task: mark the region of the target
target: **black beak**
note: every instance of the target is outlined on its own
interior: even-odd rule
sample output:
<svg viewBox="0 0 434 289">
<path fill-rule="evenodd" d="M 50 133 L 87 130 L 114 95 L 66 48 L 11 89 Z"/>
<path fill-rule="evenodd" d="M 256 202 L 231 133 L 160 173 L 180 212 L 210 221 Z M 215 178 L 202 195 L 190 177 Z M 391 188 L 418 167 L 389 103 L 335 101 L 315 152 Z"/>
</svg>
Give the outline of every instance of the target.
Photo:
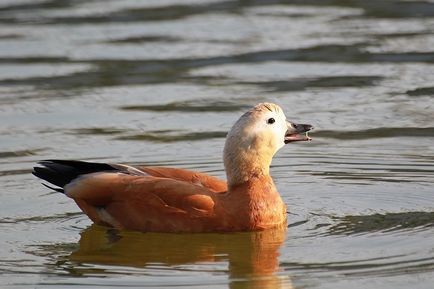
<svg viewBox="0 0 434 289">
<path fill-rule="evenodd" d="M 293 125 L 295 128 L 297 133 L 302 133 L 307 132 L 313 129 L 313 126 L 309 124 L 293 124 Z"/>
<path fill-rule="evenodd" d="M 311 138 L 307 136 L 307 132 L 313 129 L 313 126 L 309 124 L 297 124 L 289 122 L 287 122 L 287 129 L 284 140 L 285 144 L 292 142 L 299 141 L 309 141 L 312 139 Z M 299 134 L 306 133 L 306 135 L 301 135 Z"/>
</svg>

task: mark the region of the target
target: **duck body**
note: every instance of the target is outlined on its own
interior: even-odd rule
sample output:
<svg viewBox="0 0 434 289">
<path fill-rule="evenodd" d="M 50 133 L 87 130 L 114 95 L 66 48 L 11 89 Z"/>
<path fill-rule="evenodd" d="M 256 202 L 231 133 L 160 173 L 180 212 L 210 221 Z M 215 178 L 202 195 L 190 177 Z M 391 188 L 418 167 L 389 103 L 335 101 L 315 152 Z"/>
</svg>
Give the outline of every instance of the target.
<svg viewBox="0 0 434 289">
<path fill-rule="evenodd" d="M 264 113 L 271 110 L 273 118 L 266 114 L 264 122 L 276 118 L 282 114 L 277 106 L 270 104 L 260 104 L 241 117 L 229 133 L 225 144 L 224 161 L 228 182 L 206 174 L 182 169 L 162 167 L 137 167 L 121 164 L 107 164 L 65 160 L 51 160 L 41 161 L 39 166 L 35 168 L 32 174 L 56 186 L 45 186 L 60 192 L 73 199 L 84 213 L 95 223 L 116 228 L 148 232 L 224 232 L 265 230 L 286 224 L 286 207 L 279 194 L 269 173 L 269 167 L 273 154 L 289 139 L 309 140 L 295 135 L 304 129 L 289 131 L 287 123 L 278 130 L 285 130 L 279 137 L 280 143 L 275 143 L 274 132 L 267 125 L 265 131 L 239 122 L 244 118 L 250 124 L 255 124 L 256 119 L 251 120 L 253 114 L 259 114 L 261 121 Z"/>
</svg>

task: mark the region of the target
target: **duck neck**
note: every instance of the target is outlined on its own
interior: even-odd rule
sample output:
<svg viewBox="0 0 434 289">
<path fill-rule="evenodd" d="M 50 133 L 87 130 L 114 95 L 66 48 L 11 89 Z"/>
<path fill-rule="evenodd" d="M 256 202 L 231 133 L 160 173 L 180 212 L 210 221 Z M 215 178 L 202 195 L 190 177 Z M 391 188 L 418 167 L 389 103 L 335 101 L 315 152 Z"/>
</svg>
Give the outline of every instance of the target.
<svg viewBox="0 0 434 289">
<path fill-rule="evenodd" d="M 269 168 L 273 156 L 266 152 L 262 152 L 254 149 L 242 150 L 244 149 L 232 150 L 225 148 L 224 159 L 224 163 L 227 177 L 228 187 L 230 188 L 245 183 L 261 179 L 264 177 L 269 177 Z"/>
</svg>

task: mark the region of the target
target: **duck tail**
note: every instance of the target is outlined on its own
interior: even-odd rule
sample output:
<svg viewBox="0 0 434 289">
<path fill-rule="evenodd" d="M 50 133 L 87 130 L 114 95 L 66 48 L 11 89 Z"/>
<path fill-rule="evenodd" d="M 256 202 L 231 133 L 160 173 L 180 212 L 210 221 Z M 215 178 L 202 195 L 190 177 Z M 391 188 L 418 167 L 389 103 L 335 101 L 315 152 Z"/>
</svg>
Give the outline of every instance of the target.
<svg viewBox="0 0 434 289">
<path fill-rule="evenodd" d="M 119 170 L 109 164 L 101 163 L 97 163 L 80 161 L 70 160 L 44 160 L 37 163 L 41 166 L 37 166 L 33 168 L 32 174 L 39 178 L 48 182 L 57 187 L 54 187 L 44 184 L 43 185 L 49 188 L 58 192 L 64 193 L 64 186 L 68 184 L 79 176 L 91 173 L 106 171 L 117 171 Z"/>
</svg>

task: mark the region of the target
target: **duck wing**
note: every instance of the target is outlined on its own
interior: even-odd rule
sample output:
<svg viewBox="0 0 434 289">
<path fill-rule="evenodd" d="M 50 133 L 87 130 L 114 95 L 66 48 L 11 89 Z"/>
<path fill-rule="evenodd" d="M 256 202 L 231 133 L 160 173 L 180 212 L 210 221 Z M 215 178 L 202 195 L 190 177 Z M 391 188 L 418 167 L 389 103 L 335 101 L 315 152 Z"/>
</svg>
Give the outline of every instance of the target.
<svg viewBox="0 0 434 289">
<path fill-rule="evenodd" d="M 171 168 L 167 167 L 146 167 L 142 166 L 136 168 L 152 176 L 159 177 L 168 178 L 172 179 L 185 181 L 193 184 L 205 187 L 209 189 L 214 192 L 227 192 L 227 183 L 221 179 L 211 176 L 207 174 L 184 169 Z"/>
<path fill-rule="evenodd" d="M 182 178 L 175 179 L 167 177 L 173 174 L 177 171 L 163 168 L 139 170 L 122 165 L 102 164 L 73 161 L 50 160 L 41 162 L 42 167 L 35 167 L 33 174 L 59 187 L 54 189 L 61 191 L 76 201 L 79 206 L 95 223 L 111 226 L 117 228 L 145 231 L 172 232 L 194 232 L 214 230 L 219 223 L 215 211 L 218 201 L 215 192 L 206 186 L 190 181 L 197 179 L 194 172 L 185 172 Z M 200 175 L 199 180 L 204 180 L 212 183 L 211 187 L 218 189 L 222 188 L 222 184 L 217 181 L 217 185 L 207 179 L 204 175 Z"/>
</svg>

